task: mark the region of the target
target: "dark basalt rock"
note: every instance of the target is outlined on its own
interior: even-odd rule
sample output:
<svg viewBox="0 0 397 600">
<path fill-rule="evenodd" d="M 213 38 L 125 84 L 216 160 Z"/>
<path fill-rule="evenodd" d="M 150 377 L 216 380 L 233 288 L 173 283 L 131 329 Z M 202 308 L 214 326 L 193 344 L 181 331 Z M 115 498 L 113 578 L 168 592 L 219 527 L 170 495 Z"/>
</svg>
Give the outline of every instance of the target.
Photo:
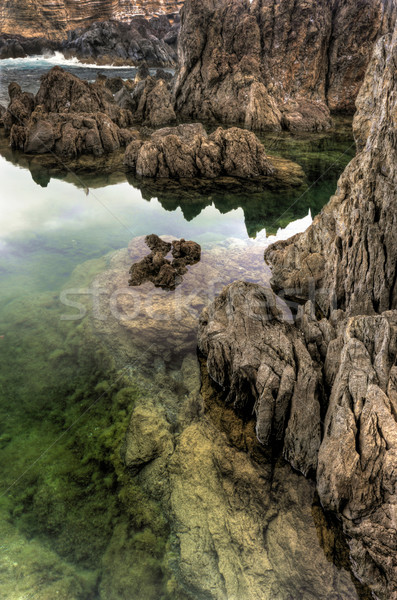
<svg viewBox="0 0 397 600">
<path fill-rule="evenodd" d="M 134 17 L 129 24 L 116 21 L 97 22 L 84 29 L 77 29 L 68 33 L 67 41 L 62 44 L 61 48 L 66 57 L 75 56 L 81 60 L 93 60 L 99 64 L 117 63 L 124 64 L 138 64 L 143 61 L 151 67 L 161 66 L 174 67 L 177 61 L 176 44 L 180 25 L 171 23 L 167 16 L 163 15 L 149 20 L 139 16 Z"/>
<path fill-rule="evenodd" d="M 23 58 L 30 55 L 43 55 L 59 49 L 59 45 L 57 42 L 40 37 L 28 38 L 18 35 L 10 35 L 4 34 L 0 36 L 0 59 L 19 58 Z"/>
<path fill-rule="evenodd" d="M 182 282 L 183 276 L 188 272 L 187 265 L 193 265 L 200 261 L 201 255 L 201 247 L 195 242 L 182 239 L 171 243 L 165 242 L 155 234 L 146 236 L 145 241 L 151 252 L 150 254 L 140 261 L 132 265 L 130 272 L 131 276 L 129 282 L 129 286 L 138 286 L 148 281 L 152 282 L 156 287 L 160 287 L 164 289 L 173 290 Z M 171 251 L 173 257 L 172 261 L 168 260 L 165 256 Z"/>
</svg>

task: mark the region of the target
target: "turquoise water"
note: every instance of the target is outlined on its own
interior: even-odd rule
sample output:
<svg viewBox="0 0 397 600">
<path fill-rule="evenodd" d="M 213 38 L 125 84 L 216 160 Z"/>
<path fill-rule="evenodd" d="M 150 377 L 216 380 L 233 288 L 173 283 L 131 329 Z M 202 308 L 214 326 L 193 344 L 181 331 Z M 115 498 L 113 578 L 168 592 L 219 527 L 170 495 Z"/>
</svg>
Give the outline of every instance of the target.
<svg viewBox="0 0 397 600">
<path fill-rule="evenodd" d="M 339 122 L 337 130 L 326 135 L 295 137 L 285 134 L 264 138 L 269 151 L 300 162 L 307 176 L 306 188 L 286 193 L 201 193 L 133 187 L 122 173 L 56 173 L 28 163 L 26 157 L 10 152 L 3 144 L 1 158 L 0 291 L 0 597 L 9 599 L 150 600 L 297 598 L 358 598 L 357 585 L 335 557 L 339 541 L 316 504 L 313 485 L 281 463 L 274 468 L 254 441 L 250 423 L 244 427 L 248 454 L 233 431 L 242 427 L 226 410 L 221 418 L 216 396 L 205 387 L 200 397 L 200 371 L 194 343 L 199 312 L 227 282 L 240 278 L 267 284 L 270 274 L 263 262 L 263 249 L 277 235 L 280 239 L 305 228 L 328 199 L 353 151 L 349 123 Z M 149 233 L 195 240 L 202 245 L 203 260 L 192 268 L 175 295 L 148 285 L 126 292 L 129 264 L 146 253 L 141 237 Z"/>
</svg>

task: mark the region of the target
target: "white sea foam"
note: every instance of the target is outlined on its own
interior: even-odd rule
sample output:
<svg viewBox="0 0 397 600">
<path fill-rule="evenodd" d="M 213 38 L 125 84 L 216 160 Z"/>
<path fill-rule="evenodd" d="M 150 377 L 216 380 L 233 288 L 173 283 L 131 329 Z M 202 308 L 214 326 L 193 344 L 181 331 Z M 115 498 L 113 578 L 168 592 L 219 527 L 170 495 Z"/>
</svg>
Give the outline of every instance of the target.
<svg viewBox="0 0 397 600">
<path fill-rule="evenodd" d="M 23 68 L 31 68 L 43 66 L 47 66 L 51 67 L 56 65 L 63 66 L 99 69 L 133 69 L 132 65 L 119 65 L 115 66 L 111 65 L 98 65 L 94 63 L 84 63 L 75 58 L 66 59 L 61 52 L 55 52 L 55 53 L 31 56 L 23 58 L 12 58 L 0 60 L 0 71 L 2 67 Z"/>
</svg>

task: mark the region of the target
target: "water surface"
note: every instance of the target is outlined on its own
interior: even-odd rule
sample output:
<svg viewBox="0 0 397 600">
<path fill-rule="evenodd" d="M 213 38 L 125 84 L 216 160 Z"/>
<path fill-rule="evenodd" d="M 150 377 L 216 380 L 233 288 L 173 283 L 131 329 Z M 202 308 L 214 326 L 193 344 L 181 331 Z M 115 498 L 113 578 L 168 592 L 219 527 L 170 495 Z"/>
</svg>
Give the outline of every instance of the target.
<svg viewBox="0 0 397 600">
<path fill-rule="evenodd" d="M 5 598 L 133 600 L 214 599 L 218 600 L 358 598 L 357 585 L 345 569 L 343 543 L 319 509 L 313 485 L 279 460 L 275 465 L 255 441 L 252 422 L 243 423 L 220 402 L 195 354 L 198 313 L 228 283 L 240 278 L 268 285 L 270 273 L 263 260 L 264 247 L 277 237 L 285 238 L 307 227 L 336 188 L 337 179 L 353 152 L 348 124 L 340 123 L 336 131 L 315 136 L 271 135 L 264 140 L 269 152 L 285 156 L 302 164 L 308 180 L 304 189 L 281 193 L 276 190 L 256 194 L 219 192 L 203 195 L 174 188 L 153 193 L 145 183 L 130 184 L 122 170 L 118 174 L 48 171 L 2 145 L 0 219 L 0 499 L 0 596 Z M 150 233 L 194 240 L 202 245 L 203 260 L 192 268 L 175 292 L 156 289 L 149 284 L 133 289 L 127 287 L 129 264 L 147 253 L 142 236 Z M 32 73 L 37 79 L 40 69 L 32 63 Z"/>
</svg>

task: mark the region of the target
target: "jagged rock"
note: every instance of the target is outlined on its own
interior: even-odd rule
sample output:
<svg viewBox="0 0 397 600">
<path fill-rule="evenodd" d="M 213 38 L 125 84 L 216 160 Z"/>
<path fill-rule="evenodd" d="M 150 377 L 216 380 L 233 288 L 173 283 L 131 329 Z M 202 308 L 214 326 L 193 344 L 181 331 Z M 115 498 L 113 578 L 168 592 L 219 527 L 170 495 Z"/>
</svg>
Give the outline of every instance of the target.
<svg viewBox="0 0 397 600">
<path fill-rule="evenodd" d="M 261 416 L 270 431 L 274 425 L 273 413 L 259 414 L 258 383 L 261 369 L 270 371 L 272 377 L 263 388 L 264 393 L 272 392 L 273 401 L 285 390 L 274 364 L 289 357 L 287 351 L 297 338 L 312 362 L 310 373 L 319 377 L 317 386 L 305 385 L 306 401 L 301 405 L 306 408 L 319 397 L 316 389 L 328 390 L 328 396 L 320 396 L 319 420 L 305 421 L 306 431 L 291 416 L 285 432 L 284 455 L 293 465 L 311 434 L 318 440 L 317 487 L 323 508 L 337 513 L 347 537 L 352 568 L 359 580 L 369 585 L 375 598 L 386 600 L 397 598 L 397 479 L 397 291 L 396 287 L 397 257 L 395 241 L 397 233 L 397 120 L 397 25 L 393 33 L 378 41 L 357 101 L 358 110 L 354 125 L 358 154 L 346 169 L 339 182 L 337 192 L 306 232 L 284 242 L 278 242 L 266 251 L 265 256 L 273 266 L 273 283 L 284 295 L 305 304 L 299 308 L 295 326 L 290 327 L 286 345 L 280 332 L 285 333 L 287 325 L 278 318 L 263 324 L 269 313 L 267 302 L 248 311 L 252 303 L 252 291 L 250 287 L 240 294 L 242 283 L 227 288 L 218 300 L 203 314 L 200 327 L 200 347 L 207 357 L 210 376 L 226 387 L 232 400 L 246 397 L 246 405 L 254 404 L 259 437 L 263 426 Z M 295 443 L 287 449 L 285 445 L 291 435 Z M 307 364 L 295 353 L 300 368 Z M 319 423 L 323 421 L 323 429 L 319 438 Z M 273 344 L 274 336 L 279 336 L 279 344 Z M 316 448 L 311 463 L 316 464 Z"/>
<path fill-rule="evenodd" d="M 270 247 L 264 256 L 273 266 L 273 282 L 276 288 L 286 290 L 289 295 L 304 301 L 309 298 L 310 289 L 316 289 L 316 302 L 326 316 L 336 307 L 345 309 L 352 314 L 367 314 L 397 308 L 396 266 L 397 262 L 397 250 L 395 242 L 397 217 L 396 190 L 397 182 L 396 101 L 397 81 L 395 65 L 397 58 L 397 33 L 382 38 L 377 45 L 357 102 L 358 111 L 354 121 L 354 131 L 359 153 L 346 169 L 339 182 L 337 192 L 305 233 Z"/>
<path fill-rule="evenodd" d="M 145 80 L 139 81 L 133 90 L 131 96 L 131 106 L 134 113 L 134 121 L 142 124 L 147 127 L 159 127 L 176 122 L 176 115 L 174 109 L 170 90 L 167 82 L 162 79 L 157 80 L 149 75 Z"/>
<path fill-rule="evenodd" d="M 120 128 L 112 121 L 108 115 L 99 112 L 91 114 L 83 113 L 46 113 L 40 105 L 32 114 L 29 120 L 24 127 L 13 125 L 10 135 L 10 143 L 12 148 L 21 150 L 28 154 L 39 154 L 52 152 L 66 159 L 72 159 L 84 154 L 92 154 L 98 157 L 115 151 L 129 143 L 134 136 L 134 132 Z"/>
<path fill-rule="evenodd" d="M 252 132 L 236 128 L 225 130 L 219 127 L 212 135 L 207 135 L 202 124 L 189 124 L 171 128 L 164 128 L 153 133 L 148 141 L 134 141 L 127 148 L 125 158 L 125 164 L 140 177 L 165 178 L 187 178 L 202 177 L 211 179 L 223 176 L 228 176 L 244 178 L 258 178 L 274 174 L 274 169 L 266 154 L 264 147 Z"/>
<path fill-rule="evenodd" d="M 177 59 L 175 47 L 174 31 L 177 25 L 172 25 L 166 15 L 148 20 L 140 16 L 136 16 L 128 23 L 113 21 L 97 22 L 84 29 L 78 29 L 69 32 L 67 41 L 62 44 L 62 50 L 67 57 L 75 56 L 81 60 L 93 60 L 99 64 L 117 63 L 124 64 L 138 64 L 143 61 L 150 66 L 166 66 L 171 67 L 175 66 Z M 169 39 L 169 43 L 165 42 L 162 38 L 172 30 L 173 34 Z M 161 27 L 156 23 L 161 20 Z"/>
<path fill-rule="evenodd" d="M 130 270 L 130 275 L 129 286 L 138 286 L 147 281 L 151 281 L 156 287 L 160 287 L 164 289 L 173 290 L 183 281 L 183 277 L 187 272 L 187 265 L 193 265 L 200 261 L 201 255 L 201 247 L 195 242 L 182 239 L 171 243 L 165 242 L 155 234 L 151 234 L 145 238 L 146 245 L 151 249 L 151 253 L 140 261 L 133 264 Z M 166 259 L 166 255 L 172 250 L 173 261 Z"/>
<path fill-rule="evenodd" d="M 123 89 L 124 85 L 123 79 L 120 77 L 113 77 L 111 78 L 107 78 L 106 82 L 105 83 L 106 86 L 114 95 L 118 92 Z"/>
<path fill-rule="evenodd" d="M 4 118 L 7 111 L 7 110 L 4 106 L 0 104 L 0 127 L 3 126 L 4 126 Z"/>
<path fill-rule="evenodd" d="M 35 106 L 35 100 L 33 94 L 27 92 L 23 92 L 19 84 L 12 82 L 8 87 L 10 100 L 7 110 L 3 117 L 3 122 L 6 134 L 9 134 L 14 124 L 19 127 L 23 127 L 29 118 Z"/>
<path fill-rule="evenodd" d="M 323 506 L 342 515 L 344 528 L 351 538 L 350 548 L 357 576 L 369 583 L 379 598 L 394 598 L 397 593 L 397 534 L 395 525 L 397 514 L 397 497 L 396 480 L 397 456 L 397 311 L 388 311 L 379 316 L 360 316 L 349 319 L 339 337 L 330 343 L 325 366 L 325 374 L 332 386 L 327 414 L 324 425 L 324 436 L 319 453 L 317 483 L 319 495 Z"/>
<path fill-rule="evenodd" d="M 282 127 L 295 131 L 305 130 L 318 131 L 330 127 L 330 108 L 335 111 L 353 111 L 354 101 L 362 81 L 375 40 L 390 29 L 392 7 L 380 0 L 369 3 L 350 0 L 341 3 L 336 0 L 311 0 L 304 2 L 270 0 L 265 2 L 258 0 L 235 0 L 220 3 L 213 0 L 187 0 L 182 10 L 181 29 L 179 41 L 179 67 L 175 87 L 176 109 L 184 118 L 212 120 L 226 123 L 243 124 L 251 129 L 266 130 L 278 130 Z"/>
<path fill-rule="evenodd" d="M 259 441 L 266 446 L 278 445 L 282 447 L 284 455 L 294 468 L 306 474 L 315 472 L 317 465 L 317 456 L 321 438 L 321 408 L 322 394 L 321 373 L 304 345 L 301 334 L 287 320 L 286 310 L 271 290 L 254 284 L 237 282 L 228 286 L 209 308 L 203 311 L 200 320 L 198 340 L 199 348 L 207 358 L 208 373 L 217 384 L 227 391 L 226 404 L 232 404 L 238 412 L 250 418 L 253 411 L 256 416 L 256 433 Z"/>
<path fill-rule="evenodd" d="M 43 77 L 40 88 L 36 96 L 36 106 L 41 105 L 48 113 L 92 113 L 101 112 L 107 114 L 118 127 L 128 127 L 131 123 L 131 116 L 128 111 L 120 108 L 115 102 L 111 92 L 102 81 L 91 83 L 80 79 L 74 75 L 65 71 L 59 67 L 54 67 Z"/>
<path fill-rule="evenodd" d="M 113 95 L 106 85 L 107 80 L 99 80 L 94 84 L 87 83 L 55 66 L 43 79 L 35 99 L 32 94 L 23 93 L 19 85 L 12 82 L 9 90 L 11 102 L 4 118 L 5 129 L 10 135 L 10 144 L 12 148 L 21 150 L 29 154 L 40 154 L 52 152 L 69 160 L 76 158 L 83 154 L 92 154 L 97 157 L 113 152 L 129 144 L 137 135 L 136 131 L 127 129 L 132 119 L 130 111 L 119 107 L 113 99 Z"/>
<path fill-rule="evenodd" d="M 31 55 L 41 55 L 58 50 L 58 44 L 55 42 L 42 37 L 37 37 L 28 39 L 14 33 L 9 35 L 6 34 L 0 35 L 0 59 L 21 58 Z"/>
</svg>

